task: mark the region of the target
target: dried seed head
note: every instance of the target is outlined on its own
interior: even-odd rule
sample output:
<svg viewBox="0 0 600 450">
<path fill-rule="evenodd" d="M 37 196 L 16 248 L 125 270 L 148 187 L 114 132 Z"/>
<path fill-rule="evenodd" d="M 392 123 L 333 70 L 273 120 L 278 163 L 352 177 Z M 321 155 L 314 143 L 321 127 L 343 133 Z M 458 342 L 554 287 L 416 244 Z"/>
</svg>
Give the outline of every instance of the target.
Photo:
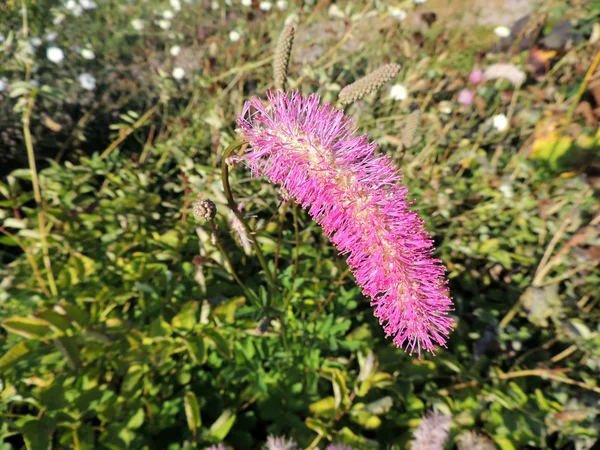
<svg viewBox="0 0 600 450">
<path fill-rule="evenodd" d="M 283 91 L 287 75 L 289 62 L 291 53 L 295 30 L 294 25 L 290 23 L 285 26 L 280 34 L 275 52 L 273 69 L 274 71 L 274 83 L 276 88 Z"/>
<path fill-rule="evenodd" d="M 207 221 L 211 220 L 215 217 L 216 213 L 216 205 L 211 200 L 207 199 L 197 200 L 193 205 L 193 214 L 196 220 L 203 220 Z"/>
<path fill-rule="evenodd" d="M 339 98 L 343 104 L 349 104 L 363 98 L 378 89 L 397 75 L 400 69 L 400 65 L 396 64 L 388 64 L 381 67 L 353 83 L 345 87 L 340 91 Z"/>
<path fill-rule="evenodd" d="M 405 148 L 410 148 L 414 144 L 416 135 L 420 124 L 421 118 L 421 112 L 419 109 L 415 109 L 407 118 L 402 131 L 402 143 Z"/>
</svg>

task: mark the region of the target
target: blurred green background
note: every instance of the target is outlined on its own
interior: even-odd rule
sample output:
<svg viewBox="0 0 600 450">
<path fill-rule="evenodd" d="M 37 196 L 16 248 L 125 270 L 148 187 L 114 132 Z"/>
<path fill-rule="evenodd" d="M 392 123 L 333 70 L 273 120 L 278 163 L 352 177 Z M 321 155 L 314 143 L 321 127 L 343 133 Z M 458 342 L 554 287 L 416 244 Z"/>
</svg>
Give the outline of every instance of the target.
<svg viewBox="0 0 600 450">
<path fill-rule="evenodd" d="M 0 424 L 1 449 L 201 449 L 221 442 L 234 449 L 260 449 L 269 434 L 292 437 L 302 448 L 324 448 L 333 441 L 356 448 L 407 449 L 422 418 L 433 409 L 452 418 L 445 448 L 520 448 L 589 449 L 599 436 L 600 309 L 599 104 L 600 2 L 360 1 L 10 0 L 0 6 Z M 220 182 L 221 154 L 237 137 L 235 120 L 245 100 L 272 87 L 272 52 L 283 25 L 298 23 L 287 86 L 336 104 L 340 89 L 386 62 L 402 65 L 400 75 L 379 91 L 345 109 L 398 165 L 447 269 L 457 324 L 446 348 L 418 359 L 394 347 L 384 335 L 343 260 L 304 211 L 279 202 L 277 189 L 237 166 L 231 173 L 231 185 L 276 276 L 279 295 L 270 295 L 254 253 L 238 237 Z M 207 223 L 195 222 L 190 209 L 198 196 L 216 202 L 219 235 L 238 273 L 253 293 L 249 297 L 237 286 Z M 481 446 L 465 444 L 476 432 Z"/>
</svg>

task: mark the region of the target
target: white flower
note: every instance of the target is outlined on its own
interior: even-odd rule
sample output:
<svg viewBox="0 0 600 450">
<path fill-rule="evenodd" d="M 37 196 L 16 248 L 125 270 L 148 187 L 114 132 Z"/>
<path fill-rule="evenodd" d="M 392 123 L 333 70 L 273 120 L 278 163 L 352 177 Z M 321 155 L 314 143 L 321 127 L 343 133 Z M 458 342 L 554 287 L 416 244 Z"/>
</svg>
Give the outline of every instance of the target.
<svg viewBox="0 0 600 450">
<path fill-rule="evenodd" d="M 92 60 L 95 59 L 95 53 L 90 49 L 82 49 L 80 53 L 83 58 L 88 60 Z"/>
<path fill-rule="evenodd" d="M 4 34 L 0 33 L 0 43 L 3 43 L 4 42 L 6 38 L 5 38 Z"/>
<path fill-rule="evenodd" d="M 496 130 L 501 131 L 503 131 L 508 128 L 509 123 L 508 122 L 508 118 L 503 114 L 500 114 L 493 116 L 492 121 L 493 126 Z"/>
<path fill-rule="evenodd" d="M 396 84 L 391 87 L 390 93 L 390 97 L 394 100 L 400 101 L 405 100 L 408 96 L 408 91 L 406 87 L 404 85 L 400 84 Z"/>
<path fill-rule="evenodd" d="M 328 16 L 330 17 L 344 19 L 345 15 L 343 11 L 335 4 L 331 4 L 328 10 Z"/>
<path fill-rule="evenodd" d="M 229 38 L 232 42 L 236 42 L 240 40 L 241 36 L 241 35 L 238 31 L 234 30 L 232 30 L 229 34 Z"/>
<path fill-rule="evenodd" d="M 68 0 L 65 6 L 66 9 L 72 12 L 73 15 L 77 17 L 81 16 L 83 12 L 83 9 L 81 5 L 74 0 Z"/>
<path fill-rule="evenodd" d="M 6 79 L 0 78 L 0 92 L 4 91 L 8 85 L 8 83 Z"/>
<path fill-rule="evenodd" d="M 215 11 L 219 9 L 220 6 L 218 0 L 213 0 L 211 3 L 211 9 Z"/>
<path fill-rule="evenodd" d="M 96 87 L 96 79 L 89 73 L 82 73 L 78 76 L 78 80 L 81 86 L 85 89 L 91 91 L 95 89 Z"/>
<path fill-rule="evenodd" d="M 242 6 L 247 7 L 253 6 L 252 5 L 252 0 L 241 0 L 241 2 Z"/>
<path fill-rule="evenodd" d="M 179 67 L 175 67 L 172 72 L 172 75 L 174 79 L 178 80 L 182 80 L 185 76 L 185 71 L 183 68 Z"/>
<path fill-rule="evenodd" d="M 46 34 L 45 38 L 48 42 L 52 42 L 58 37 L 58 33 L 53 31 Z"/>
<path fill-rule="evenodd" d="M 499 26 L 494 29 L 494 32 L 498 37 L 503 38 L 509 37 L 511 34 L 511 32 L 509 28 L 505 26 Z"/>
<path fill-rule="evenodd" d="M 170 0 L 170 4 L 171 8 L 177 12 L 181 11 L 181 4 L 179 0 Z"/>
<path fill-rule="evenodd" d="M 52 62 L 57 64 L 61 63 L 64 59 L 64 53 L 60 48 L 56 47 L 49 47 L 47 50 L 46 55 L 48 59 Z"/>
<path fill-rule="evenodd" d="M 272 7 L 272 3 L 269 1 L 261 1 L 259 5 L 260 9 L 264 11 L 269 11 Z"/>
<path fill-rule="evenodd" d="M 428 0 L 414 0 L 414 3 L 417 4 L 423 4 Z"/>
<path fill-rule="evenodd" d="M 170 10 L 167 9 L 162 12 L 162 15 L 163 19 L 168 20 L 172 20 L 174 17 L 174 13 Z"/>
<path fill-rule="evenodd" d="M 276 2 L 277 8 L 281 10 L 284 10 L 288 8 L 288 4 L 289 5 L 287 0 L 280 0 Z"/>
<path fill-rule="evenodd" d="M 85 10 L 92 10 L 97 8 L 97 4 L 92 0 L 79 0 L 79 3 L 81 7 Z"/>
<path fill-rule="evenodd" d="M 137 31 L 141 31 L 144 29 L 144 25 L 145 26 L 143 21 L 139 19 L 133 19 L 131 22 L 132 27 Z"/>
<path fill-rule="evenodd" d="M 161 19 L 156 22 L 159 27 L 164 30 L 168 30 L 171 26 L 171 22 L 168 20 Z"/>
<path fill-rule="evenodd" d="M 449 115 L 452 113 L 452 106 L 451 102 L 447 101 L 443 101 L 439 103 L 439 110 L 442 114 Z"/>
<path fill-rule="evenodd" d="M 35 47 L 39 47 L 42 43 L 42 40 L 38 37 L 32 37 L 30 41 L 31 45 Z"/>
<path fill-rule="evenodd" d="M 177 45 L 175 45 L 170 48 L 170 54 L 175 57 L 179 55 L 181 51 L 181 47 Z"/>
<path fill-rule="evenodd" d="M 407 16 L 407 13 L 403 10 L 399 8 L 394 7 L 389 9 L 389 12 L 392 17 L 400 21 L 404 20 Z"/>
</svg>

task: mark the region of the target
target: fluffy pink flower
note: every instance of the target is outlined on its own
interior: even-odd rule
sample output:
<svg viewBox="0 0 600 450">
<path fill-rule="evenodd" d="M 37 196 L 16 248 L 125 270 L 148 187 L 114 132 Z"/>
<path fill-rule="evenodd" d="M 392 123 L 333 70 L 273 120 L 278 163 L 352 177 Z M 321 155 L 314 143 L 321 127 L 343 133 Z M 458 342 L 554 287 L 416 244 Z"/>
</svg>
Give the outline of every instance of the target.
<svg viewBox="0 0 600 450">
<path fill-rule="evenodd" d="M 432 241 L 424 228 L 424 223 L 415 211 L 411 210 L 407 188 L 399 184 L 401 176 L 389 157 L 375 153 L 376 143 L 369 141 L 367 135 L 357 135 L 352 120 L 329 105 L 321 105 L 317 94 L 304 98 L 297 92 L 287 95 L 280 92 L 267 93 L 268 103 L 266 107 L 260 99 L 254 98 L 247 102 L 238 121 L 249 144 L 244 160 L 254 176 L 266 176 L 271 182 L 281 184 L 323 229 L 340 252 L 347 255 L 347 262 L 364 294 L 370 298 L 375 315 L 383 326 L 386 336 L 393 336 L 394 344 L 411 352 L 434 351 L 437 345 L 444 346 L 454 321 L 447 316 L 452 306 L 447 290 L 444 267 L 440 261 L 431 257 Z"/>
<path fill-rule="evenodd" d="M 458 102 L 463 105 L 469 105 L 473 102 L 474 98 L 474 93 L 468 89 L 464 89 L 459 92 L 458 97 Z"/>
<path fill-rule="evenodd" d="M 469 77 L 469 81 L 474 84 L 477 84 L 481 82 L 483 78 L 483 73 L 481 69 L 475 69 L 470 73 Z"/>
</svg>

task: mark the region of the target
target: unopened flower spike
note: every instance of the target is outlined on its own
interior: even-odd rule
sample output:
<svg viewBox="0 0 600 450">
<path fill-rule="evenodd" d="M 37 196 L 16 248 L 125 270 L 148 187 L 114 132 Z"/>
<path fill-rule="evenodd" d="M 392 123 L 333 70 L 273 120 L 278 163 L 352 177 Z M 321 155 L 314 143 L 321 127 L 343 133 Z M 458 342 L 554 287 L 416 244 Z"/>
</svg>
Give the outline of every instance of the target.
<svg viewBox="0 0 600 450">
<path fill-rule="evenodd" d="M 396 77 L 400 70 L 400 65 L 396 64 L 387 64 L 370 73 L 364 77 L 345 87 L 340 91 L 339 98 L 342 104 L 349 104 L 359 100 L 374 92 L 386 83 Z"/>
<path fill-rule="evenodd" d="M 410 352 L 435 351 L 437 345 L 444 346 L 454 321 L 447 315 L 452 309 L 445 278 L 445 269 L 440 260 L 432 258 L 433 244 L 417 211 L 411 211 L 407 188 L 400 184 L 401 176 L 389 157 L 375 153 L 376 145 L 365 135 L 357 135 L 352 119 L 345 117 L 343 111 L 321 104 L 318 94 L 304 97 L 296 91 L 288 95 L 278 91 L 267 93 L 267 104 L 255 97 L 246 103 L 238 121 L 248 146 L 242 160 L 254 176 L 265 176 L 288 191 L 296 203 L 307 210 L 342 254 L 346 255 L 348 264 L 363 292 L 370 300 L 387 336 L 393 337 L 394 344 Z"/>
<path fill-rule="evenodd" d="M 216 205 L 211 200 L 207 199 L 202 199 L 194 202 L 193 207 L 193 214 L 196 220 L 203 220 L 208 221 L 213 219 L 216 215 Z"/>
<path fill-rule="evenodd" d="M 284 90 L 286 78 L 287 78 L 288 68 L 294 37 L 295 29 L 294 25 L 290 23 L 285 26 L 282 31 L 278 40 L 277 46 L 275 51 L 273 67 L 274 75 L 274 81 L 275 87 L 281 90 Z"/>
</svg>

